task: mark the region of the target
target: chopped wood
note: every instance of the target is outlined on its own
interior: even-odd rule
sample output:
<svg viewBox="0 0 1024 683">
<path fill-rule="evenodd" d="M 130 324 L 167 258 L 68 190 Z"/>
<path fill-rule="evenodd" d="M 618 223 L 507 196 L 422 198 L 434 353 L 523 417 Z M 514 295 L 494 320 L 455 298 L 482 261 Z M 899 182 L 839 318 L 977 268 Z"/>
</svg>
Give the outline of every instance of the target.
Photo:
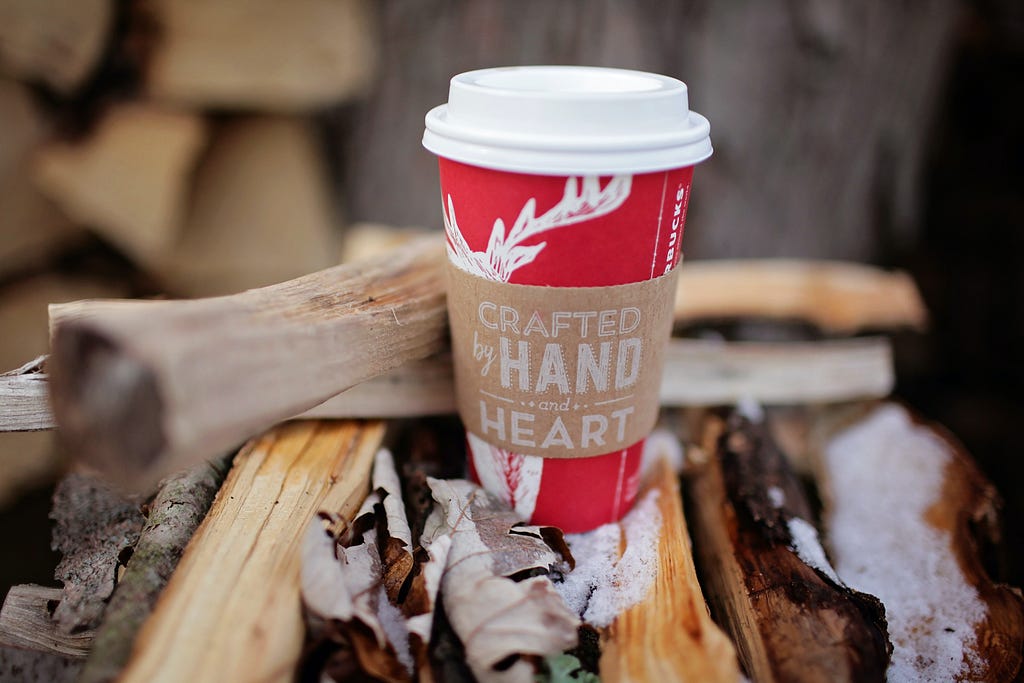
<svg viewBox="0 0 1024 683">
<path fill-rule="evenodd" d="M 444 254 L 440 240 L 431 236 L 367 263 L 337 267 L 288 282 L 227 297 L 189 301 L 133 302 L 80 302 L 50 310 L 55 324 L 49 366 L 54 413 L 64 439 L 74 444 L 73 454 L 127 485 L 146 485 L 162 475 L 221 452 L 267 426 L 305 411 L 347 388 L 408 361 L 436 353 L 443 344 L 446 319 L 442 284 Z"/>
<path fill-rule="evenodd" d="M 119 681 L 261 681 L 290 679 L 300 655 L 304 633 L 300 603 L 300 558 L 303 532 L 319 509 L 329 509 L 351 519 L 368 492 L 372 464 L 384 433 L 382 423 L 310 422 L 283 425 L 250 442 L 237 457 L 207 517 L 199 527 L 152 614 L 137 638 L 131 660 Z"/>
<path fill-rule="evenodd" d="M 161 256 L 157 268 L 169 291 L 189 297 L 229 294 L 287 280 L 336 265 L 335 215 L 327 173 L 317 137 L 308 122 L 297 117 L 235 117 L 218 126 L 193 178 L 191 199 L 178 240 Z"/>
<path fill-rule="evenodd" d="M 39 192 L 29 177 L 29 167 L 32 148 L 45 140 L 49 133 L 48 126 L 26 86 L 0 78 L 0 127 L 4 136 L 0 151 L 0 225 L 0 277 L 31 268 L 70 241 L 81 233 L 61 211 Z M 0 18 L 0 35 L 7 27 Z M 0 51 L 4 41 L 0 36 Z"/>
<path fill-rule="evenodd" d="M 82 666 L 82 660 L 69 658 L 55 653 L 14 646 L 0 645 L 0 681 L 15 683 L 75 683 Z"/>
<path fill-rule="evenodd" d="M 205 124 L 198 115 L 161 108 L 147 104 L 125 104 L 109 109 L 88 138 L 77 142 L 55 141 L 41 147 L 35 154 L 33 176 L 39 188 L 60 205 L 71 218 L 95 230 L 142 264 L 152 264 L 175 240 L 184 214 L 191 170 L 205 141 Z"/>
<path fill-rule="evenodd" d="M 877 598 L 847 588 L 836 576 L 819 544 L 810 507 L 799 482 L 764 428 L 734 413 L 727 421 L 711 414 L 704 419 L 701 448 L 693 447 L 686 452 L 691 465 L 687 489 L 698 561 L 712 607 L 735 641 L 745 670 L 756 681 L 884 681 L 891 647 L 886 634 L 884 611 Z"/>
<path fill-rule="evenodd" d="M 124 552 L 130 550 L 137 542 L 145 520 L 140 509 L 140 501 L 127 498 L 94 473 L 71 472 L 57 486 L 50 515 L 55 522 L 51 547 L 63 555 L 53 575 L 63 584 L 62 597 L 53 614 L 54 623 L 64 634 L 83 629 L 92 629 L 97 626 L 115 586 L 117 572 Z"/>
<path fill-rule="evenodd" d="M 1011 681 L 1021 675 L 1024 644 L 1024 602 L 1018 589 L 994 582 L 981 561 L 984 551 L 999 544 L 998 495 L 954 436 L 939 427 L 921 421 L 900 405 L 886 403 L 838 416 L 820 421 L 815 452 L 828 542 L 837 572 L 851 587 L 872 592 L 884 601 L 894 652 L 888 680 Z"/>
<path fill-rule="evenodd" d="M 47 379 L 42 367 L 45 356 L 41 356 L 17 369 L 0 375 L 0 431 L 27 431 L 51 429 L 54 425 L 48 402 Z"/>
<path fill-rule="evenodd" d="M 42 81 L 61 93 L 70 94 L 80 87 L 89 77 L 102 56 L 113 22 L 114 7 L 111 0 L 4 0 L 0 5 L 0 69 L 23 80 Z"/>
<path fill-rule="evenodd" d="M 363 0 L 300 0 L 283 4 L 270 0 L 223 0 L 213 3 L 201 1 L 155 0 L 147 4 L 147 15 L 156 25 L 157 37 L 148 60 L 144 79 L 148 92 L 156 98 L 194 106 L 224 108 L 251 108 L 274 111 L 311 109 L 343 101 L 362 93 L 372 76 L 375 59 L 371 4 Z"/>
<path fill-rule="evenodd" d="M 807 321 L 832 334 L 849 334 L 865 329 L 904 328 L 923 329 L 927 323 L 927 312 L 913 279 L 902 271 L 888 272 L 872 266 L 847 262 L 745 259 L 696 261 L 686 262 L 680 269 L 675 311 L 677 323 L 723 318 L 764 317 Z"/>
<path fill-rule="evenodd" d="M 120 578 L 93 639 L 87 662 L 79 678 L 79 683 L 92 683 L 114 680 L 128 660 L 136 634 L 152 610 L 178 563 L 185 548 L 208 511 L 229 467 L 229 458 L 221 458 L 192 468 L 172 476 L 162 483 L 159 491 L 150 505 L 145 525 Z"/>
<path fill-rule="evenodd" d="M 87 656 L 95 633 L 89 629 L 82 629 L 70 633 L 59 627 L 52 615 L 54 608 L 62 599 L 62 589 L 29 584 L 13 586 L 6 595 L 0 614 L 0 645 L 13 646 L 51 653 L 74 659 L 81 659 Z"/>
<path fill-rule="evenodd" d="M 740 681 L 735 649 L 727 637 L 710 618 L 697 577 L 676 475 L 666 460 L 662 459 L 654 467 L 645 488 L 658 491 L 657 504 L 661 512 L 662 523 L 658 552 L 657 578 L 643 601 L 620 614 L 603 634 L 600 664 L 601 680 L 607 683 L 622 681 L 657 683 L 664 681 L 695 682 Z"/>
</svg>

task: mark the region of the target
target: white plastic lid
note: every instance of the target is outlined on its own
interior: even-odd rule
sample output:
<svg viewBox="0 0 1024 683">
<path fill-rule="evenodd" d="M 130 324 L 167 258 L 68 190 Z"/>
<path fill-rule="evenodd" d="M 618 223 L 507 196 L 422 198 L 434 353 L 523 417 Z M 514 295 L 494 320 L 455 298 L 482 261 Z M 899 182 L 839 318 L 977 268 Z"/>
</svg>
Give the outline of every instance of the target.
<svg viewBox="0 0 1024 683">
<path fill-rule="evenodd" d="M 426 116 L 423 143 L 429 151 L 446 158 L 491 169 L 550 175 L 639 173 L 691 166 L 712 156 L 708 119 L 689 110 L 687 86 L 677 79 L 651 73 L 620 69 L 570 66 L 528 66 L 485 69 L 460 74 L 451 79 L 448 103 L 434 108 Z"/>
</svg>

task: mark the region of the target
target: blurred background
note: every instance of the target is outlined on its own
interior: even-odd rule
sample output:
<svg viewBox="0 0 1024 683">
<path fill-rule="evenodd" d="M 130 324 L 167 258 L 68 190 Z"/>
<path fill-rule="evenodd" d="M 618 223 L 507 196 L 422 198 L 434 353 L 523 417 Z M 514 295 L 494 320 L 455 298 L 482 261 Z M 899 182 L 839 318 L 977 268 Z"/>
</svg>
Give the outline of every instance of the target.
<svg viewBox="0 0 1024 683">
<path fill-rule="evenodd" d="M 965 444 L 1005 499 L 1005 580 L 1024 585 L 1024 467 L 1017 429 L 1024 415 L 1024 3 L 1014 0 L 866 0 L 658 1 L 430 0 L 0 0 L 0 372 L 47 352 L 46 303 L 93 297 L 200 296 L 236 292 L 336 264 L 343 239 L 363 224 L 440 229 L 436 161 L 419 143 L 425 111 L 446 99 L 448 78 L 460 71 L 498 65 L 552 63 L 638 68 L 676 76 L 690 84 L 691 107 L 711 119 L 715 156 L 698 169 L 684 246 L 687 258 L 770 257 L 850 259 L 909 271 L 918 281 L 932 317 L 928 333 L 906 333 L 896 338 L 898 395 L 926 417 L 948 426 Z M 65 463 L 46 433 L 0 434 L 0 535 L 8 544 L 0 572 L 0 595 L 17 582 L 49 583 L 57 557 L 49 550 L 49 495 Z"/>
</svg>

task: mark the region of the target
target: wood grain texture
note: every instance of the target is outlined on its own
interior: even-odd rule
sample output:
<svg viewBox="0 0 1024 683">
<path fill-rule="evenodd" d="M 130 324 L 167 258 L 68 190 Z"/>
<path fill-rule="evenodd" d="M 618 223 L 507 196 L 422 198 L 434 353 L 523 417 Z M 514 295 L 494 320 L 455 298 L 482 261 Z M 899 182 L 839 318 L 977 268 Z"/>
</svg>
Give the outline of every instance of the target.
<svg viewBox="0 0 1024 683">
<path fill-rule="evenodd" d="M 62 597 L 62 589 L 29 584 L 12 586 L 6 596 L 0 614 L 0 644 L 56 654 L 71 659 L 83 659 L 87 656 L 95 632 L 89 629 L 68 633 L 61 630 L 55 620 L 51 617 L 52 603 L 59 603 Z"/>
<path fill-rule="evenodd" d="M 84 302 L 52 309 L 53 349 L 49 364 L 54 412 L 64 438 L 75 444 L 74 453 L 118 481 L 139 486 L 154 483 L 160 476 L 223 452 L 262 429 L 304 411 L 347 388 L 408 361 L 438 352 L 444 341 L 443 249 L 440 241 L 430 237 L 364 264 L 341 266 L 281 284 L 226 297 L 188 301 L 140 302 Z"/>
<path fill-rule="evenodd" d="M 41 356 L 16 369 L 0 374 L 0 431 L 30 431 L 50 429 L 55 425 L 49 408 L 47 376 L 43 371 L 43 362 L 46 356 Z"/>
<path fill-rule="evenodd" d="M 650 474 L 647 489 L 657 490 L 662 523 L 658 552 L 657 576 L 646 598 L 619 615 L 603 634 L 600 664 L 601 679 L 607 683 L 631 681 L 653 683 L 672 681 L 686 683 L 739 682 L 740 676 L 735 649 L 728 638 L 711 619 L 698 581 L 676 475 L 667 462 L 662 459 Z"/>
<path fill-rule="evenodd" d="M 379 423 L 335 422 L 307 422 L 279 427 L 249 443 L 237 457 L 207 517 L 197 531 L 155 609 L 136 640 L 131 660 L 119 681 L 132 682 L 184 681 L 291 681 L 305 635 L 300 602 L 300 548 L 304 530 L 321 507 L 352 517 L 369 489 L 370 471 L 385 428 Z"/>
<path fill-rule="evenodd" d="M 335 147 L 349 169 L 342 188 L 354 219 L 399 225 L 440 224 L 436 159 L 420 147 L 424 112 L 446 100 L 449 79 L 458 72 L 483 66 L 527 64 L 580 64 L 635 68 L 676 76 L 688 84 L 691 107 L 710 119 L 715 155 L 696 170 L 684 249 L 689 257 L 789 257 L 878 259 L 913 230 L 928 122 L 959 7 L 953 0 L 931 0 L 912 6 L 874 0 L 854 4 L 833 0 L 778 0 L 741 4 L 686 0 L 593 1 L 497 0 L 452 3 L 445 0 L 387 0 L 376 3 L 382 43 L 380 72 L 369 99 L 356 110 L 355 125 L 342 131 Z M 401 187 L 401 201 L 394 201 L 393 187 Z"/>
</svg>

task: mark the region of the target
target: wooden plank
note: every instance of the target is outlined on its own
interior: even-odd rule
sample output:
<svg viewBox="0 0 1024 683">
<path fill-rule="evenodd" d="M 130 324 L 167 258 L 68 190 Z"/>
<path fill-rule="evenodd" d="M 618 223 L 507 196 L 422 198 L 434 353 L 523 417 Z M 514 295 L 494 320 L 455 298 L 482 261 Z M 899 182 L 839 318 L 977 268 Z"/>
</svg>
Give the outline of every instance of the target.
<svg viewBox="0 0 1024 683">
<path fill-rule="evenodd" d="M 600 664 L 601 679 L 607 683 L 631 681 L 639 683 L 660 683 L 664 681 L 687 683 L 738 682 L 740 675 L 735 650 L 730 640 L 710 618 L 697 577 L 676 475 L 667 461 L 661 460 L 650 475 L 646 490 L 658 490 L 657 504 L 662 517 L 657 576 L 645 599 L 619 615 L 603 634 Z"/>
<path fill-rule="evenodd" d="M 408 361 L 436 353 L 443 344 L 446 318 L 442 283 L 444 254 L 440 239 L 430 237 L 363 264 L 340 266 L 281 284 L 228 297 L 183 301 L 133 302 L 83 302 L 51 309 L 51 319 L 56 321 L 49 364 L 51 397 L 59 430 L 76 447 L 71 452 L 126 485 L 146 486 L 165 474 L 223 452 L 262 429 L 304 411 L 347 388 Z"/>
<path fill-rule="evenodd" d="M 300 545 L 307 525 L 321 507 L 352 517 L 368 491 L 371 467 L 385 428 L 380 423 L 310 422 L 281 426 L 249 443 L 239 454 L 210 511 L 193 538 L 154 611 L 137 638 L 132 657 L 120 680 L 126 682 L 194 681 L 290 681 L 301 651 L 304 634 L 300 600 Z"/>
<path fill-rule="evenodd" d="M 59 603 L 62 597 L 61 589 L 29 584 L 13 586 L 5 598 L 0 614 L 0 644 L 53 653 L 72 659 L 86 658 L 95 632 L 91 630 L 63 633 L 51 616 L 53 604 Z"/>
</svg>

